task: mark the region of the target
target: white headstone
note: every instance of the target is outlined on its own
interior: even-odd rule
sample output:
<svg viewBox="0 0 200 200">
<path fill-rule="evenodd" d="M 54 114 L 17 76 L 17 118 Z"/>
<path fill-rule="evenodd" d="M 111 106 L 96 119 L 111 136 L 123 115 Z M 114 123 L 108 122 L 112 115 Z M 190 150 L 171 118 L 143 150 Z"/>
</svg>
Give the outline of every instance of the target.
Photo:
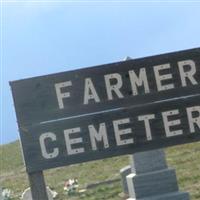
<svg viewBox="0 0 200 200">
<path fill-rule="evenodd" d="M 21 199 L 24 200 L 32 200 L 32 197 L 30 188 L 28 188 L 23 192 L 22 197 Z M 54 195 L 55 191 L 54 193 L 53 191 L 48 188 L 50 187 L 47 187 L 47 191 L 48 197 L 49 200 L 53 200 L 53 198 L 55 197 L 55 193 Z"/>
</svg>

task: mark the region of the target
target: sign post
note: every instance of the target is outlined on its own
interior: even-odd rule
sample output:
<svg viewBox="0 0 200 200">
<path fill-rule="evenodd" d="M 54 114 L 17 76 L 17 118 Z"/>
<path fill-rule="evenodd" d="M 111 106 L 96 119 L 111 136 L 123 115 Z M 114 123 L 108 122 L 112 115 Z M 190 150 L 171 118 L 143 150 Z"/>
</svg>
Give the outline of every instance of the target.
<svg viewBox="0 0 200 200">
<path fill-rule="evenodd" d="M 156 149 L 181 144 L 200 141 L 200 48 L 137 59 L 120 62 L 89 68 L 20 80 L 11 82 L 12 91 L 20 134 L 26 168 L 30 175 L 30 181 L 34 186 L 34 180 L 38 178 L 41 183 L 41 187 L 45 190 L 45 186 L 42 174 L 42 170 L 63 166 L 111 157 Z M 44 191 L 44 199 L 46 195 Z"/>
<path fill-rule="evenodd" d="M 32 197 L 33 200 L 48 200 L 48 198 L 46 188 L 45 182 L 44 178 L 43 173 L 42 171 L 38 171 L 40 172 L 28 173 L 28 174 L 31 191 Z"/>
</svg>

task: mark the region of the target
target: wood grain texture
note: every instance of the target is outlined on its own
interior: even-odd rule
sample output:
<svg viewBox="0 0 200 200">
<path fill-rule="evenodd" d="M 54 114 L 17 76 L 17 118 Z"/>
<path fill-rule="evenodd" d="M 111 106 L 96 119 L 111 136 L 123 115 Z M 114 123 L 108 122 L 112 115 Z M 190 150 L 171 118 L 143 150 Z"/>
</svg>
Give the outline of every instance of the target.
<svg viewBox="0 0 200 200">
<path fill-rule="evenodd" d="M 44 179 L 43 172 L 41 171 L 37 171 L 39 172 L 31 173 L 28 174 L 30 186 L 32 195 L 32 199 L 35 200 L 48 200 L 47 192 L 46 191 L 46 187 Z"/>
<path fill-rule="evenodd" d="M 199 48 L 189 50 L 166 54 L 131 60 L 108 64 L 100 66 L 65 72 L 49 75 L 37 77 L 11 82 L 11 86 L 17 115 L 18 122 L 21 127 L 37 124 L 41 122 L 84 114 L 118 108 L 149 103 L 156 101 L 179 97 L 198 93 L 199 84 L 197 85 L 192 85 L 189 80 L 187 87 L 182 87 L 177 62 L 183 60 L 192 59 L 196 63 L 197 69 L 196 73 L 194 76 L 198 83 L 200 82 L 200 48 Z M 123 84 L 120 90 L 124 97 L 120 99 L 117 95 L 113 95 L 113 100 L 108 100 L 105 85 L 104 75 L 113 73 L 117 73 L 121 76 Z M 167 74 L 172 74 L 172 80 L 165 80 L 166 84 L 169 82 L 174 84 L 174 89 L 162 91 L 158 91 L 157 88 L 153 67 L 157 65 L 162 65 L 167 63 L 171 64 L 171 68 L 167 70 L 162 71 Z M 150 89 L 150 93 L 144 93 L 144 87 L 138 87 L 138 95 L 134 96 L 132 92 L 128 70 L 134 70 L 138 77 L 138 75 L 141 68 L 145 68 Z M 55 83 L 63 82 L 71 80 L 73 86 L 66 89 L 70 91 L 70 98 L 64 98 L 63 100 L 65 105 L 63 109 L 59 109 L 55 88 Z M 97 93 L 100 99 L 100 102 L 96 103 L 92 100 L 87 105 L 83 105 L 84 93 L 84 82 L 89 76 L 92 80 Z"/>
<path fill-rule="evenodd" d="M 186 107 L 200 106 L 200 96 L 183 99 L 179 99 L 169 102 L 161 102 L 148 106 L 128 108 L 121 110 L 84 117 L 71 119 L 29 127 L 25 130 L 21 130 L 22 143 L 27 169 L 30 172 L 61 166 L 89 161 L 127 154 L 154 149 L 198 141 L 200 141 L 200 131 L 198 126 L 195 126 L 195 132 L 191 133 L 188 122 Z M 97 142 L 97 150 L 92 149 L 89 135 L 88 126 L 92 124 L 98 129 L 100 123 L 106 123 L 107 135 L 109 144 L 109 148 L 105 148 L 102 141 Z M 171 128 L 173 130 L 182 130 L 183 134 L 171 137 L 166 137 L 166 132 L 164 128 L 164 124 L 161 113 L 167 111 L 177 109 L 179 110 L 179 114 L 174 116 L 169 120 L 174 120 L 179 119 L 182 123 Z M 68 155 L 64 134 L 64 130 L 73 128 L 80 127 L 80 132 L 72 137 L 80 138 L 84 141 L 71 147 L 73 148 L 84 148 L 84 152 L 73 155 Z M 113 120 L 119 120 L 129 118 L 131 122 L 120 126 L 120 129 L 130 128 L 133 131 L 129 134 L 122 136 L 123 139 L 133 138 L 135 143 L 122 145 L 121 146 L 117 145 L 113 125 Z M 59 148 L 59 154 L 56 158 L 50 159 L 46 159 L 42 156 L 39 141 L 39 137 L 45 132 L 50 132 L 54 133 L 56 137 L 56 141 L 47 140 L 46 145 L 47 151 L 51 152 L 55 148 Z M 145 130 L 144 122 L 138 120 L 139 115 L 151 114 L 151 113 L 155 114 L 155 119 L 151 121 L 152 140 L 148 141 Z"/>
<path fill-rule="evenodd" d="M 200 106 L 200 48 L 194 49 L 126 61 L 72 71 L 37 77 L 11 82 L 12 91 L 25 161 L 28 172 L 34 172 L 55 167 L 78 163 L 115 156 L 165 147 L 180 144 L 198 141 L 200 140 L 200 131 L 198 126 L 195 126 L 195 131 L 190 132 L 186 108 L 192 106 Z M 110 74 L 118 73 L 122 79 L 123 85 L 119 88 L 124 98 L 120 98 L 115 95 L 112 100 L 108 100 L 108 96 L 106 91 L 104 76 Z M 138 87 L 138 95 L 134 96 L 131 89 L 129 70 L 134 70 L 137 76 L 141 68 L 145 69 L 150 90 L 149 93 L 144 93 L 144 88 Z M 190 81 L 183 87 L 177 62 L 185 60 L 193 60 L 195 64 L 195 72 L 192 76 L 197 81 L 196 85 Z M 162 116 L 163 111 L 179 110 L 177 116 L 170 116 L 175 120 L 176 118 L 180 120 L 180 125 L 172 126 L 172 131 L 182 130 L 182 134 L 171 137 L 166 137 L 165 125 Z M 172 78 L 165 80 L 165 84 L 173 83 L 174 87 L 173 89 L 158 91 L 155 75 L 154 66 L 167 64 L 166 63 L 170 64 L 171 68 L 161 72 L 164 75 L 171 74 Z M 102 141 L 96 142 L 97 150 L 92 149 L 91 140 L 89 132 L 89 125 L 92 125 L 97 131 L 101 123 L 105 123 L 108 141 L 108 149 L 103 145 Z M 54 84 L 71 80 L 73 85 L 70 98 L 64 98 L 64 108 L 60 109 L 58 105 L 58 101 Z M 81 138 L 82 142 L 72 145 L 72 149 L 82 148 L 85 152 L 72 155 L 70 155 L 66 147 L 66 138 L 63 131 L 79 127 L 81 132 L 73 135 L 74 139 Z M 100 99 L 100 102 L 91 102 L 86 105 L 83 104 L 84 88 L 84 82 L 89 76 L 92 80 Z M 127 129 L 131 130 L 131 134 L 120 136 L 124 140 L 132 139 L 134 143 L 121 145 L 117 144 L 116 133 L 113 126 L 114 121 L 128 119 L 131 123 L 120 125 L 120 129 Z M 59 152 L 56 157 L 48 159 L 42 155 L 40 142 L 40 136 L 47 132 L 54 134 L 54 141 L 50 138 L 45 139 L 45 146 L 47 154 L 55 150 Z M 148 114 L 155 115 L 155 119 L 151 120 L 150 125 L 152 136 L 152 140 L 147 140 L 147 136 L 144 121 L 139 121 L 137 117 Z"/>
</svg>

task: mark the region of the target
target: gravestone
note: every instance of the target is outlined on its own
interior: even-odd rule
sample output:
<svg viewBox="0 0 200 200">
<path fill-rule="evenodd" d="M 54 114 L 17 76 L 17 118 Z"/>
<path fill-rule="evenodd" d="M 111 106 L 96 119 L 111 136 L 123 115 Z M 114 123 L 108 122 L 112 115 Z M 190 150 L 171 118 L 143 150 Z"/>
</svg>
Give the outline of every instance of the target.
<svg viewBox="0 0 200 200">
<path fill-rule="evenodd" d="M 23 192 L 22 197 L 21 199 L 24 200 L 32 200 L 32 197 L 30 188 L 28 188 Z M 53 200 L 54 198 L 52 192 L 49 188 L 48 186 L 47 189 L 48 200 Z"/>
<path fill-rule="evenodd" d="M 178 184 L 177 182 L 175 170 L 168 167 L 166 163 L 165 155 L 163 150 L 155 150 L 151 151 L 132 154 L 132 164 L 131 162 L 132 169 L 132 173 L 127 176 L 127 182 L 129 193 L 129 200 L 189 200 L 189 194 L 184 192 L 179 192 Z"/>
<path fill-rule="evenodd" d="M 131 166 L 129 165 L 127 166 L 126 166 L 120 170 L 121 181 L 122 187 L 124 194 L 128 194 L 128 187 L 126 178 L 131 172 Z"/>
</svg>

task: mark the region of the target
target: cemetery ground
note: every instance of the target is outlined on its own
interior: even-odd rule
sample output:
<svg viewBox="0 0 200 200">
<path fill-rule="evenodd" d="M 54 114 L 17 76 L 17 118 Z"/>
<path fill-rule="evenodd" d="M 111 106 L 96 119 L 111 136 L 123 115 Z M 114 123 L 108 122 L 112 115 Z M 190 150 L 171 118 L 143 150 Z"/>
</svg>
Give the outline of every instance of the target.
<svg viewBox="0 0 200 200">
<path fill-rule="evenodd" d="M 129 156 L 121 156 L 102 160 L 85 163 L 47 170 L 44 172 L 46 184 L 52 188 L 58 193 L 58 197 L 55 199 L 62 200 L 68 199 L 71 200 L 76 200 L 80 199 L 85 200 L 121 200 L 123 199 L 118 195 L 123 191 L 119 180 L 108 184 L 100 184 L 87 190 L 85 193 L 69 197 L 65 193 L 63 189 L 64 183 L 67 179 L 77 177 L 79 182 L 79 189 L 85 188 L 89 185 L 95 183 L 120 178 L 119 170 L 123 167 L 129 164 Z M 191 196 L 191 200 L 200 200 L 200 142 L 177 146 L 165 149 L 168 166 L 176 169 L 180 190 L 189 192 Z M 28 182 L 24 166 L 22 160 L 19 142 L 17 141 L 6 145 L 0 146 L 0 159 L 1 165 L 0 182 L 0 186 L 10 188 L 14 197 L 13 200 L 17 200 L 28 186 Z"/>
</svg>

